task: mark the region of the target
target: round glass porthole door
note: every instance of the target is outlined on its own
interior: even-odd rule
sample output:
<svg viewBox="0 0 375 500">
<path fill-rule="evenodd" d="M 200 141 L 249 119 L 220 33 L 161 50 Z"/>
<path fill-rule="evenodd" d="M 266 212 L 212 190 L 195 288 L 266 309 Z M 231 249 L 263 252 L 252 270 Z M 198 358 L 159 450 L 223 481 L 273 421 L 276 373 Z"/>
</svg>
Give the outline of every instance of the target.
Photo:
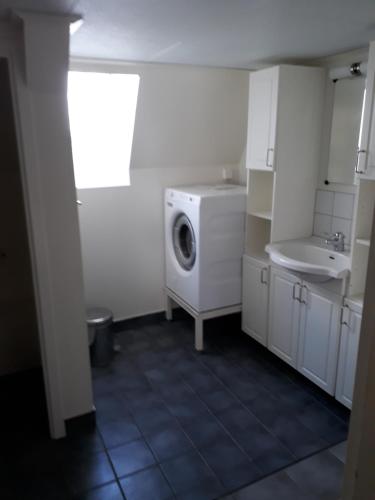
<svg viewBox="0 0 375 500">
<path fill-rule="evenodd" d="M 184 214 L 180 214 L 176 219 L 173 226 L 173 245 L 176 258 L 182 268 L 188 271 L 191 270 L 194 265 L 196 254 L 196 242 L 193 227 L 188 217 Z"/>
</svg>

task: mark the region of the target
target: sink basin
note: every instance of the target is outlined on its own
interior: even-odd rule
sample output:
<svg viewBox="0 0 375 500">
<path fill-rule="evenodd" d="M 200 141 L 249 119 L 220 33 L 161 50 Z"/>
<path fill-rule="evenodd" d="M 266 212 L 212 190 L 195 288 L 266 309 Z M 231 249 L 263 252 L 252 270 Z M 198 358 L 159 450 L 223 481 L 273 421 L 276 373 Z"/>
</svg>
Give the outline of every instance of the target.
<svg viewBox="0 0 375 500">
<path fill-rule="evenodd" d="M 337 252 L 321 245 L 311 239 L 307 240 L 291 240 L 270 244 L 265 247 L 266 252 L 270 255 L 271 261 L 281 266 L 298 272 L 322 276 L 339 279 L 345 278 L 350 272 L 350 265 L 349 254 L 345 252 Z"/>
</svg>

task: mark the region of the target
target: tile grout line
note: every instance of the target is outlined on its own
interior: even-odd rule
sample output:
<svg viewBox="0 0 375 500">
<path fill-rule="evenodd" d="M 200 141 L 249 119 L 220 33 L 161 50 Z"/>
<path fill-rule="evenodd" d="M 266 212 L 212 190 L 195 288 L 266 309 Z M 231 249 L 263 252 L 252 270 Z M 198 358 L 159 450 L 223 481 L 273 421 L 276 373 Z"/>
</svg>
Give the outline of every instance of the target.
<svg viewBox="0 0 375 500">
<path fill-rule="evenodd" d="M 115 481 L 117 485 L 124 500 L 126 500 L 126 496 L 123 490 L 118 477 L 114 466 L 108 450 L 105 442 L 99 427 L 97 425 L 97 431 L 99 435 L 102 442 L 107 459 L 108 460 L 113 473 L 115 478 Z"/>
</svg>

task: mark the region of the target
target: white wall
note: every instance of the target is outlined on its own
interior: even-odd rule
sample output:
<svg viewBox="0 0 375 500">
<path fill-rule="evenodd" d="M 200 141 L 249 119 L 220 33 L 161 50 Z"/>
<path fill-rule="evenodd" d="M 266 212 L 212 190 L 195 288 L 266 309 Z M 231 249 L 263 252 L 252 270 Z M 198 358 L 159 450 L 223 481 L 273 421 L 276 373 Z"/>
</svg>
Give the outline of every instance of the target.
<svg viewBox="0 0 375 500">
<path fill-rule="evenodd" d="M 88 304 L 106 306 L 113 310 L 116 320 L 145 314 L 163 309 L 164 264 L 163 223 L 163 189 L 168 186 L 199 183 L 214 183 L 221 182 L 222 167 L 232 168 L 235 180 L 239 179 L 239 166 L 245 145 L 247 117 L 248 71 L 213 69 L 171 65 L 109 66 L 110 70 L 138 72 L 141 77 L 132 154 L 130 187 L 80 190 L 78 195 L 83 204 L 79 210 L 86 297 Z M 98 69 L 98 64 L 73 63 L 72 68 Z"/>
</svg>

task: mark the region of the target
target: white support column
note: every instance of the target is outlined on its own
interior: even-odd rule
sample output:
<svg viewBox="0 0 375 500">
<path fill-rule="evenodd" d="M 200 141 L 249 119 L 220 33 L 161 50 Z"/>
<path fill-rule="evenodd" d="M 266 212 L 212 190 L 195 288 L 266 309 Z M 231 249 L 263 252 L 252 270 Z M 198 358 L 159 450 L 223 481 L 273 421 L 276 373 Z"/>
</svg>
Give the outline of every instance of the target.
<svg viewBox="0 0 375 500">
<path fill-rule="evenodd" d="M 65 434 L 64 420 L 93 411 L 93 406 L 82 270 L 80 241 L 67 106 L 67 74 L 69 62 L 69 25 L 77 17 L 39 14 L 17 11 L 16 15 L 22 20 L 23 52 L 19 44 L 13 49 L 17 56 L 12 67 L 13 85 L 22 177 L 32 259 L 33 274 L 36 291 L 40 340 L 51 434 L 55 439 Z"/>
<path fill-rule="evenodd" d="M 195 347 L 197 351 L 202 351 L 204 350 L 203 329 L 203 320 L 201 316 L 197 316 L 196 318 L 195 316 Z"/>
<path fill-rule="evenodd" d="M 173 302 L 172 300 L 166 292 L 165 295 L 165 308 L 166 318 L 169 322 L 170 321 L 173 319 Z"/>
</svg>

